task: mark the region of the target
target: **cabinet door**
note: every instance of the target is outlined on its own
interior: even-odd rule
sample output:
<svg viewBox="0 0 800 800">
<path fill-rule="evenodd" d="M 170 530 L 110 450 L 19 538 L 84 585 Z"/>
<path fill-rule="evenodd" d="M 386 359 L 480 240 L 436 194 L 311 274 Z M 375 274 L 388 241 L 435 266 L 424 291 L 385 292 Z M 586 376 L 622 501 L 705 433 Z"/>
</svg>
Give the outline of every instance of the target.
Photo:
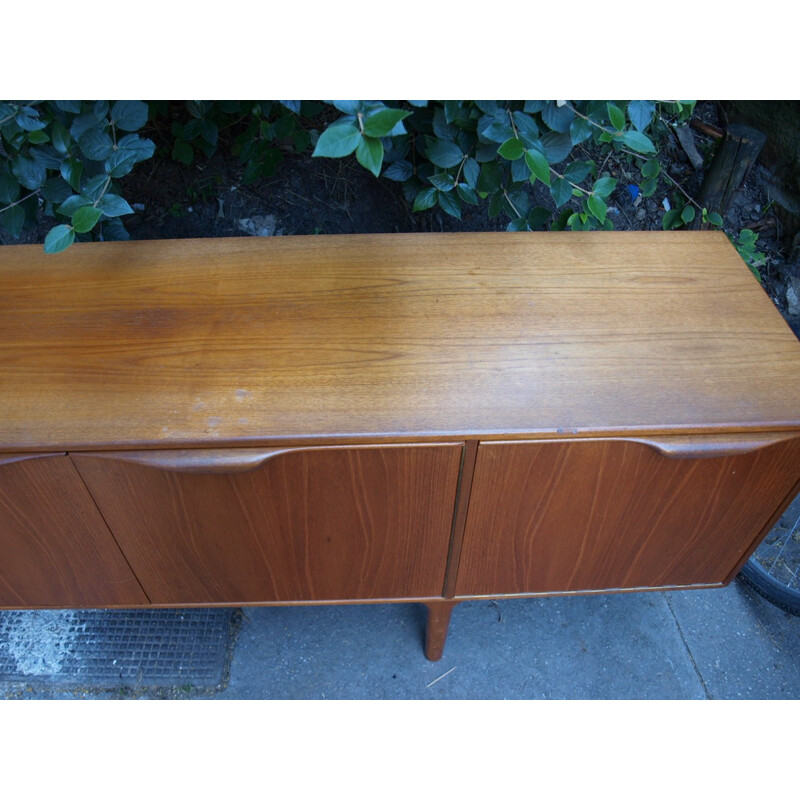
<svg viewBox="0 0 800 800">
<path fill-rule="evenodd" d="M 723 584 L 780 507 L 786 502 L 800 475 L 800 438 L 748 451 L 753 444 L 748 438 L 727 447 L 728 455 L 715 454 L 715 443 L 708 437 L 666 437 L 647 441 L 615 440 L 555 441 L 485 444 L 479 447 L 456 589 L 457 596 L 584 591 Z"/>
<path fill-rule="evenodd" d="M 0 456 L 0 607 L 88 607 L 147 604 L 147 600 L 73 465 L 65 454 L 24 456 Z"/>
<path fill-rule="evenodd" d="M 72 455 L 74 460 L 151 601 L 164 604 L 273 602 L 430 597 L 442 595 L 462 446 L 457 445 L 401 446 L 272 450 L 254 449 Z"/>
</svg>

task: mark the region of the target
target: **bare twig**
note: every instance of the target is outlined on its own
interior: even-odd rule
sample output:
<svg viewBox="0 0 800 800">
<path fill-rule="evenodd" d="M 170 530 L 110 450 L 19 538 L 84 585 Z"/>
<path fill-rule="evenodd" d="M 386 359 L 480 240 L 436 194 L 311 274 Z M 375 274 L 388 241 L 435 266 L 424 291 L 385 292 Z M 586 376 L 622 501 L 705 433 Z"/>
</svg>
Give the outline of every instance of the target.
<svg viewBox="0 0 800 800">
<path fill-rule="evenodd" d="M 454 671 L 457 667 L 453 667 L 442 675 L 432 681 L 428 684 L 427 684 L 426 688 L 429 688 L 436 683 Z"/>
</svg>

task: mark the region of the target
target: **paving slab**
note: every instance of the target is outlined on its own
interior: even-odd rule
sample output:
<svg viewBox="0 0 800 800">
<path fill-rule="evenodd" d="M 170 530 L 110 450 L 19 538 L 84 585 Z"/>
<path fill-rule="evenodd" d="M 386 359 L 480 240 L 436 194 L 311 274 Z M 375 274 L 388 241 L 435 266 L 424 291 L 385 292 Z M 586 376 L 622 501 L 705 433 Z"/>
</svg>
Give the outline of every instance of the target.
<svg viewBox="0 0 800 800">
<path fill-rule="evenodd" d="M 176 672 L 171 692 L 168 680 L 156 689 L 116 691 L 107 684 L 68 690 L 63 683 L 64 653 L 80 662 L 80 645 L 50 641 L 47 652 L 53 654 L 53 676 L 47 677 L 48 658 L 37 659 L 35 682 L 0 682 L 0 698 L 104 698 L 108 697 L 250 699 L 656 699 L 800 698 L 800 620 L 781 611 L 736 581 L 724 589 L 463 602 L 455 608 L 444 656 L 440 662 L 428 662 L 423 652 L 426 610 L 418 604 L 243 608 L 230 645 L 224 678 L 216 688 L 186 687 L 186 675 Z M 39 612 L 37 625 L 54 626 L 63 612 Z M 7 639 L 19 643 L 24 630 L 15 632 L 6 615 Z"/>
<path fill-rule="evenodd" d="M 440 662 L 427 662 L 422 651 L 425 611 L 420 605 L 266 608 L 250 609 L 242 622 L 227 689 L 215 696 L 222 698 L 348 699 L 432 699 L 639 698 L 702 698 L 706 696 L 664 593 L 647 593 L 466 602 L 455 608 L 444 656 Z"/>
<path fill-rule="evenodd" d="M 788 614 L 765 600 L 742 582 L 736 580 L 724 590 L 674 592 L 669 594 L 669 603 L 709 698 L 719 699 L 800 699 L 800 618 Z"/>
</svg>

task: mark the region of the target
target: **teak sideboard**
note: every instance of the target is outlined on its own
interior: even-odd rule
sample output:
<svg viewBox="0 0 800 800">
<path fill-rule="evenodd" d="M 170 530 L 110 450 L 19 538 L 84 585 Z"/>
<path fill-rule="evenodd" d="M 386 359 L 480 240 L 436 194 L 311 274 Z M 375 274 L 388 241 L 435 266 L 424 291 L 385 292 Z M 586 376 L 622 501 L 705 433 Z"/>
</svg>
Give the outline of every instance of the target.
<svg viewBox="0 0 800 800">
<path fill-rule="evenodd" d="M 513 233 L 326 236 L 77 244 L 51 257 L 38 246 L 0 247 L 0 607 L 16 608 L 171 606 L 413 601 L 428 607 L 427 656 L 441 657 L 453 605 L 468 599 L 726 585 L 798 490 L 800 479 L 800 345 L 722 232 L 640 233 Z"/>
</svg>

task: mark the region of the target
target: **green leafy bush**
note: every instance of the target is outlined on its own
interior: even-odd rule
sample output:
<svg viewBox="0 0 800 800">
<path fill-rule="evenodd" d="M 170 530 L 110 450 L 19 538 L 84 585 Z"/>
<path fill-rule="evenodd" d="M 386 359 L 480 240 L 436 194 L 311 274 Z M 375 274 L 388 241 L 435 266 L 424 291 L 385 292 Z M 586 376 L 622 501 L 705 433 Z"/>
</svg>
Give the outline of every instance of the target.
<svg viewBox="0 0 800 800">
<path fill-rule="evenodd" d="M 660 111 L 685 119 L 691 114 L 694 102 L 658 104 L 654 101 L 452 101 L 410 101 L 406 104 L 363 101 L 333 101 L 329 104 L 343 114 L 325 129 L 316 144 L 313 156 L 339 158 L 355 154 L 357 161 L 374 174 L 402 183 L 407 198 L 416 212 L 437 206 L 452 216 L 460 217 L 465 204 L 488 202 L 488 214 L 493 218 L 504 212 L 510 219 L 508 230 L 531 230 L 543 227 L 553 217 L 553 210 L 542 206 L 531 207 L 527 186 L 540 182 L 548 188 L 558 214 L 550 226 L 555 229 L 610 229 L 614 226 L 608 216 L 608 199 L 617 188 L 617 180 L 598 174 L 597 162 L 586 152 L 589 144 L 598 152 L 617 152 L 640 168 L 642 193 L 648 197 L 656 191 L 660 168 L 650 130 Z"/>
<path fill-rule="evenodd" d="M 340 158 L 352 155 L 372 174 L 402 183 L 405 196 L 416 212 L 436 207 L 459 218 L 465 205 L 488 204 L 489 217 L 509 216 L 508 230 L 561 229 L 610 229 L 609 200 L 617 190 L 617 181 L 602 170 L 611 153 L 641 173 L 637 182 L 644 197 L 654 194 L 662 177 L 656 150 L 666 116 L 685 121 L 692 112 L 694 102 L 668 103 L 637 101 L 329 101 L 189 101 L 176 105 L 161 101 L 88 101 L 0 102 L 0 225 L 16 237 L 25 225 L 35 225 L 40 210 L 57 222 L 45 239 L 45 250 L 57 253 L 78 238 L 128 238 L 121 218 L 133 212 L 117 181 L 155 153 L 154 141 L 137 134 L 149 121 L 155 128 L 165 118 L 168 155 L 186 165 L 214 155 L 223 138 L 244 164 L 243 180 L 249 182 L 272 175 L 284 153 L 299 154 L 315 144 L 313 155 Z M 665 229 L 691 223 L 695 210 L 688 204 L 664 215 Z M 532 206 L 528 189 L 533 183 L 548 188 L 553 207 Z"/>
<path fill-rule="evenodd" d="M 172 122 L 170 131 L 173 139 L 171 153 L 172 159 L 190 166 L 198 156 L 209 158 L 217 151 L 221 132 L 229 131 L 233 133 L 231 152 L 244 163 L 243 180 L 248 183 L 273 175 L 284 154 L 300 154 L 307 150 L 312 140 L 310 120 L 314 119 L 323 108 L 323 103 L 308 101 L 185 101 L 183 118 Z M 150 103 L 154 114 L 167 116 L 169 103 L 163 102 Z"/>
<path fill-rule="evenodd" d="M 0 223 L 12 236 L 18 236 L 25 225 L 35 225 L 40 207 L 60 223 L 50 230 L 45 240 L 45 251 L 58 252 L 92 231 L 107 239 L 128 238 L 120 217 L 133 212 L 119 192 L 117 180 L 131 172 L 136 164 L 151 157 L 156 149 L 152 141 L 136 134 L 148 121 L 148 106 L 144 102 L 125 100 L 113 102 L 104 101 L 47 101 L 38 103 L 0 102 Z"/>
</svg>

